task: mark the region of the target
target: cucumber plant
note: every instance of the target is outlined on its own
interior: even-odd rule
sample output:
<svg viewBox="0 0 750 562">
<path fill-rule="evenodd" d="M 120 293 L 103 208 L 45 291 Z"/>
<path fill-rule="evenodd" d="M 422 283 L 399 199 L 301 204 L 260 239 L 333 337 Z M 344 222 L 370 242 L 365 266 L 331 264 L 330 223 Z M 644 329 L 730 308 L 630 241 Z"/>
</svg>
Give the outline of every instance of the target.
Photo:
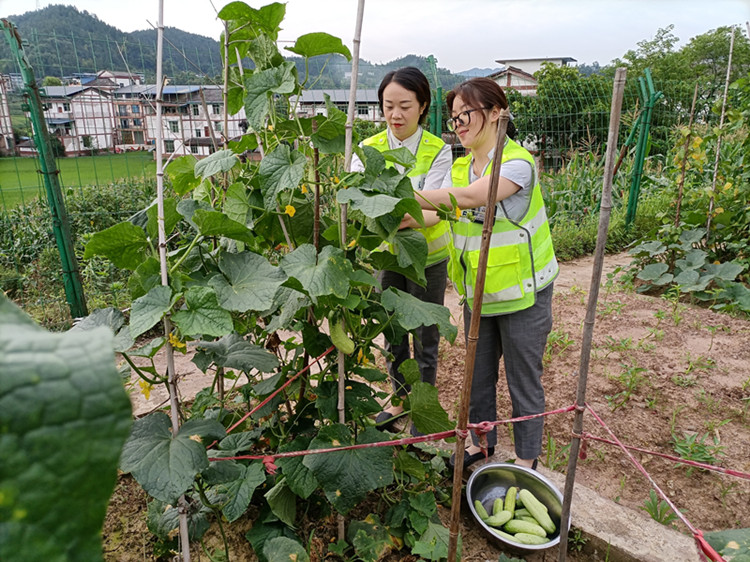
<svg viewBox="0 0 750 562">
<path fill-rule="evenodd" d="M 214 379 L 189 408 L 180 403 L 181 428 L 173 435 L 167 415 L 158 411 L 136 421 L 120 461 L 153 499 L 151 527 L 165 537 L 177 526 L 176 499 L 186 495 L 191 539 L 199 540 L 211 521 L 234 523 L 248 512 L 259 513 L 247 538 L 262 561 L 272 552 L 300 553 L 306 549 L 299 533 L 301 515 L 347 514 L 376 490 L 385 498 L 385 515 L 410 551 L 431 560 L 446 556 L 448 533 L 437 518 L 434 492 L 445 466 L 441 457 L 429 461 L 410 450 L 372 447 L 301 456 L 275 455 L 388 441 L 391 437 L 373 427 L 370 418 L 387 394 L 368 384 L 388 378 L 373 362 L 379 336 L 394 342 L 423 325 L 437 325 L 442 335 L 452 342 L 457 332 L 445 307 L 423 302 L 391 287 L 383 292 L 374 273 L 390 268 L 423 283 L 427 246 L 422 234 L 398 228 L 405 213 L 423 221 L 408 177 L 385 164 L 389 161 L 411 167 L 414 157 L 403 149 L 382 154 L 370 148 L 356 148 L 366 171 L 347 174 L 342 168 L 347 116 L 326 98 L 326 115 L 297 116 L 296 103 L 310 79 L 284 58 L 275 44 L 286 6 L 277 2 L 258 9 L 233 1 L 218 13 L 226 23 L 227 109 L 231 113 L 246 109 L 248 132 L 199 162 L 189 155 L 172 161 L 166 170 L 176 197 L 165 199 L 163 220 L 169 242 L 167 262 L 170 283 L 162 285 L 157 248 L 157 214 L 155 204 L 128 220 L 91 236 L 84 255 L 102 256 L 129 273 L 128 287 L 133 301 L 127 324 L 117 332 L 118 350 L 146 386 L 166 383 L 168 375 L 157 371 L 152 358 L 165 345 L 195 349 L 194 364 Z M 422 434 L 448 430 L 454 426 L 438 401 L 435 387 L 418 381 L 418 370 L 405 406 Z M 303 58 L 336 54 L 352 57 L 340 39 L 324 33 L 309 33 L 285 49 Z M 333 547 L 364 552 L 374 546 L 360 536 L 364 524 L 351 526 L 348 544 Z M 173 330 L 143 343 L 142 339 L 166 316 Z M 136 367 L 134 356 L 151 359 L 151 366 Z M 225 376 L 234 382 L 230 392 L 223 392 Z M 337 354 L 343 354 L 343 372 L 338 371 Z M 397 251 L 380 250 L 386 241 Z M 314 359 L 320 369 L 306 371 Z M 345 391 L 340 405 L 339 378 Z M 261 405 L 287 383 L 282 392 Z M 377 512 L 364 520 L 377 521 Z M 298 337 L 280 337 L 291 331 Z"/>
</svg>

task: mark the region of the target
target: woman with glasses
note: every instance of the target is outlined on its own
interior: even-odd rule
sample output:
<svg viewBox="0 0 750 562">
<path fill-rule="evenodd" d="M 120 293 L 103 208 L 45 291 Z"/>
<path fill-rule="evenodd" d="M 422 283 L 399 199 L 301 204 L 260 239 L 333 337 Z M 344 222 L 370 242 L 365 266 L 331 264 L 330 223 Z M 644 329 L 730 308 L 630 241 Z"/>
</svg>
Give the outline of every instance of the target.
<svg viewBox="0 0 750 562">
<path fill-rule="evenodd" d="M 487 78 L 473 78 L 459 85 L 447 95 L 447 103 L 452 115 L 447 127 L 456 133 L 461 143 L 471 153 L 453 163 L 450 181 L 446 181 L 442 189 L 428 192 L 417 198 L 424 209 L 434 209 L 436 205 L 452 206 L 451 195 L 462 212 L 459 221 L 454 223 L 449 276 L 464 299 L 464 323 L 467 337 L 472 314 L 481 314 L 469 414 L 471 423 L 496 420 L 496 391 L 500 358 L 504 357 L 505 373 L 511 400 L 513 418 L 544 412 L 545 400 L 541 378 L 543 370 L 542 358 L 552 323 L 551 303 L 553 282 L 559 272 L 534 161 L 530 153 L 509 137 L 503 149 L 496 208 L 489 213 L 485 208 L 489 186 L 489 177 L 497 136 L 500 110 L 508 107 L 506 96 L 498 84 Z M 517 465 L 535 468 L 541 451 L 543 424 L 542 417 L 514 424 L 513 433 Z M 493 225 L 481 312 L 474 309 L 474 296 L 483 222 L 493 219 Z M 465 467 L 483 458 L 476 434 L 472 434 L 472 443 L 463 454 Z M 487 436 L 488 452 L 493 455 L 498 433 L 494 428 Z M 514 136 L 516 130 L 510 122 L 508 136 Z"/>
<path fill-rule="evenodd" d="M 439 188 L 450 171 L 452 157 L 450 146 L 424 129 L 422 125 L 428 113 L 431 99 L 429 82 L 421 71 L 413 67 L 406 67 L 387 73 L 378 89 L 379 106 L 387 124 L 387 129 L 365 140 L 361 144 L 383 151 L 404 147 L 416 156 L 416 163 L 408 173 L 415 191 L 423 192 Z M 425 225 L 424 229 L 408 214 L 401 224 L 401 228 L 412 228 L 422 233 L 426 239 L 428 251 L 425 272 L 426 286 L 422 287 L 402 274 L 390 271 L 382 271 L 379 276 L 383 289 L 394 287 L 429 303 L 443 304 L 446 285 L 446 270 L 449 251 L 450 231 L 446 222 L 439 219 L 434 211 L 424 212 Z M 399 343 L 385 346 L 394 357 L 388 363 L 389 375 L 397 398 L 375 418 L 379 428 L 393 430 L 396 421 L 404 412 L 403 400 L 410 390 L 399 370 L 400 365 L 411 356 L 408 334 Z M 437 371 L 439 336 L 438 326 L 419 327 L 413 339 L 414 357 L 418 363 L 422 381 L 435 385 Z M 363 163 L 354 155 L 352 161 L 352 171 L 364 171 Z M 420 434 L 412 424 L 410 431 L 414 435 Z M 394 165 L 400 173 L 405 171 L 402 166 Z"/>
</svg>

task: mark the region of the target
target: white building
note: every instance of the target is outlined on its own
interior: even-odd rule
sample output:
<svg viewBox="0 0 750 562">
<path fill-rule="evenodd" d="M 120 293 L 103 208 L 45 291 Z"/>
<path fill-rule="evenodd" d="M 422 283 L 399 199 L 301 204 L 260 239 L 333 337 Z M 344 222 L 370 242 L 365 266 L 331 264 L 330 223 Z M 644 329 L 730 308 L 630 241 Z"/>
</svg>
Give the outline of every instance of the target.
<svg viewBox="0 0 750 562">
<path fill-rule="evenodd" d="M 50 134 L 58 137 L 63 144 L 67 156 L 72 156 L 90 154 L 92 150 L 111 150 L 114 145 L 114 108 L 111 94 L 96 87 L 88 86 L 48 86 L 40 89 L 44 106 L 44 115 Z"/>
<path fill-rule="evenodd" d="M 12 153 L 14 149 L 13 132 L 8 95 L 12 87 L 10 75 L 5 74 L 0 74 L 0 155 Z"/>
<path fill-rule="evenodd" d="M 296 112 L 299 117 L 309 117 L 326 114 L 325 95 L 329 96 L 331 101 L 337 108 L 346 113 L 348 109 L 349 95 L 349 90 L 345 89 L 304 90 L 301 96 L 292 96 L 289 101 L 293 108 L 297 104 Z M 384 122 L 384 118 L 380 111 L 377 89 L 362 89 L 357 91 L 355 100 L 356 106 L 355 118 L 378 123 Z"/>
<path fill-rule="evenodd" d="M 577 62 L 576 59 L 569 57 L 550 57 L 546 58 L 535 58 L 513 59 L 500 59 L 495 61 L 507 67 L 514 67 L 532 76 L 536 72 L 541 69 L 544 63 L 551 63 L 559 67 L 569 66 Z"/>
</svg>

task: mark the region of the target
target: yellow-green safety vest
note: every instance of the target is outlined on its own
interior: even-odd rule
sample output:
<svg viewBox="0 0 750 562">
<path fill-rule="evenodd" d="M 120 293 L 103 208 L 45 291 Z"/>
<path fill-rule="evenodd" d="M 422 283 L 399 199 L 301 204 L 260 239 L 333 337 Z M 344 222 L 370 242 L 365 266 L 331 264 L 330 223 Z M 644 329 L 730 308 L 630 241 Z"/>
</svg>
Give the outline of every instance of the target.
<svg viewBox="0 0 750 562">
<path fill-rule="evenodd" d="M 428 267 L 449 258 L 450 234 L 450 228 L 446 221 L 441 221 L 430 227 L 414 229 L 423 234 L 427 242 L 428 250 L 426 265 Z M 416 161 L 414 166 L 407 176 L 411 178 L 415 177 L 426 176 L 439 152 L 445 144 L 440 138 L 427 131 L 423 131 L 415 156 Z M 381 152 L 390 150 L 387 137 L 387 129 L 362 141 L 364 145 L 370 146 Z M 386 161 L 386 167 L 395 166 L 392 162 Z M 393 246 L 389 245 L 390 252 L 394 251 Z"/>
<path fill-rule="evenodd" d="M 486 315 L 506 314 L 527 308 L 534 304 L 537 292 L 553 281 L 559 270 L 553 248 L 549 225 L 532 155 L 512 139 L 507 139 L 502 156 L 502 163 L 519 159 L 529 162 L 534 170 L 534 179 L 529 206 L 520 221 L 512 221 L 503 213 L 499 202 L 491 237 L 481 314 Z M 470 213 L 464 211 L 458 222 L 452 224 L 453 241 L 448 273 L 460 294 L 464 295 L 472 312 L 482 233 L 483 223 L 470 220 Z M 469 185 L 471 154 L 454 161 L 451 171 L 453 187 L 465 187 Z M 490 174 L 491 162 L 485 171 L 485 175 Z M 485 217 L 490 218 L 492 213 L 486 210 Z"/>
</svg>

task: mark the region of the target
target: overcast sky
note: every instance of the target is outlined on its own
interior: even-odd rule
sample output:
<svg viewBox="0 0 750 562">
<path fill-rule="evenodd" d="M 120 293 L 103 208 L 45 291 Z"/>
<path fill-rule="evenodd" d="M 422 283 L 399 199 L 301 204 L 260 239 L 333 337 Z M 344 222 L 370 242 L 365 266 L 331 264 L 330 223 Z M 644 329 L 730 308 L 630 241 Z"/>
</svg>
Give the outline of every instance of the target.
<svg viewBox="0 0 750 562">
<path fill-rule="evenodd" d="M 638 41 L 653 38 L 658 29 L 674 23 L 674 33 L 683 45 L 696 36 L 721 26 L 736 24 L 747 34 L 746 21 L 750 19 L 750 0 L 366 0 L 360 57 L 375 63 L 384 63 L 407 54 L 435 55 L 439 65 L 456 72 L 476 67 L 498 67 L 496 60 L 547 57 L 573 57 L 580 64 L 598 62 L 603 65 L 635 48 Z M 280 39 L 292 42 L 300 35 L 321 30 L 338 36 L 351 50 L 358 0 L 288 0 Z M 158 0 L 0 0 L 0 16 L 16 15 L 52 4 L 71 4 L 124 31 L 148 28 L 150 22 L 155 25 L 158 17 Z M 165 0 L 164 24 L 218 39 L 222 28 L 215 14 L 230 0 Z M 248 4 L 256 8 L 271 2 L 247 0 Z"/>
</svg>

